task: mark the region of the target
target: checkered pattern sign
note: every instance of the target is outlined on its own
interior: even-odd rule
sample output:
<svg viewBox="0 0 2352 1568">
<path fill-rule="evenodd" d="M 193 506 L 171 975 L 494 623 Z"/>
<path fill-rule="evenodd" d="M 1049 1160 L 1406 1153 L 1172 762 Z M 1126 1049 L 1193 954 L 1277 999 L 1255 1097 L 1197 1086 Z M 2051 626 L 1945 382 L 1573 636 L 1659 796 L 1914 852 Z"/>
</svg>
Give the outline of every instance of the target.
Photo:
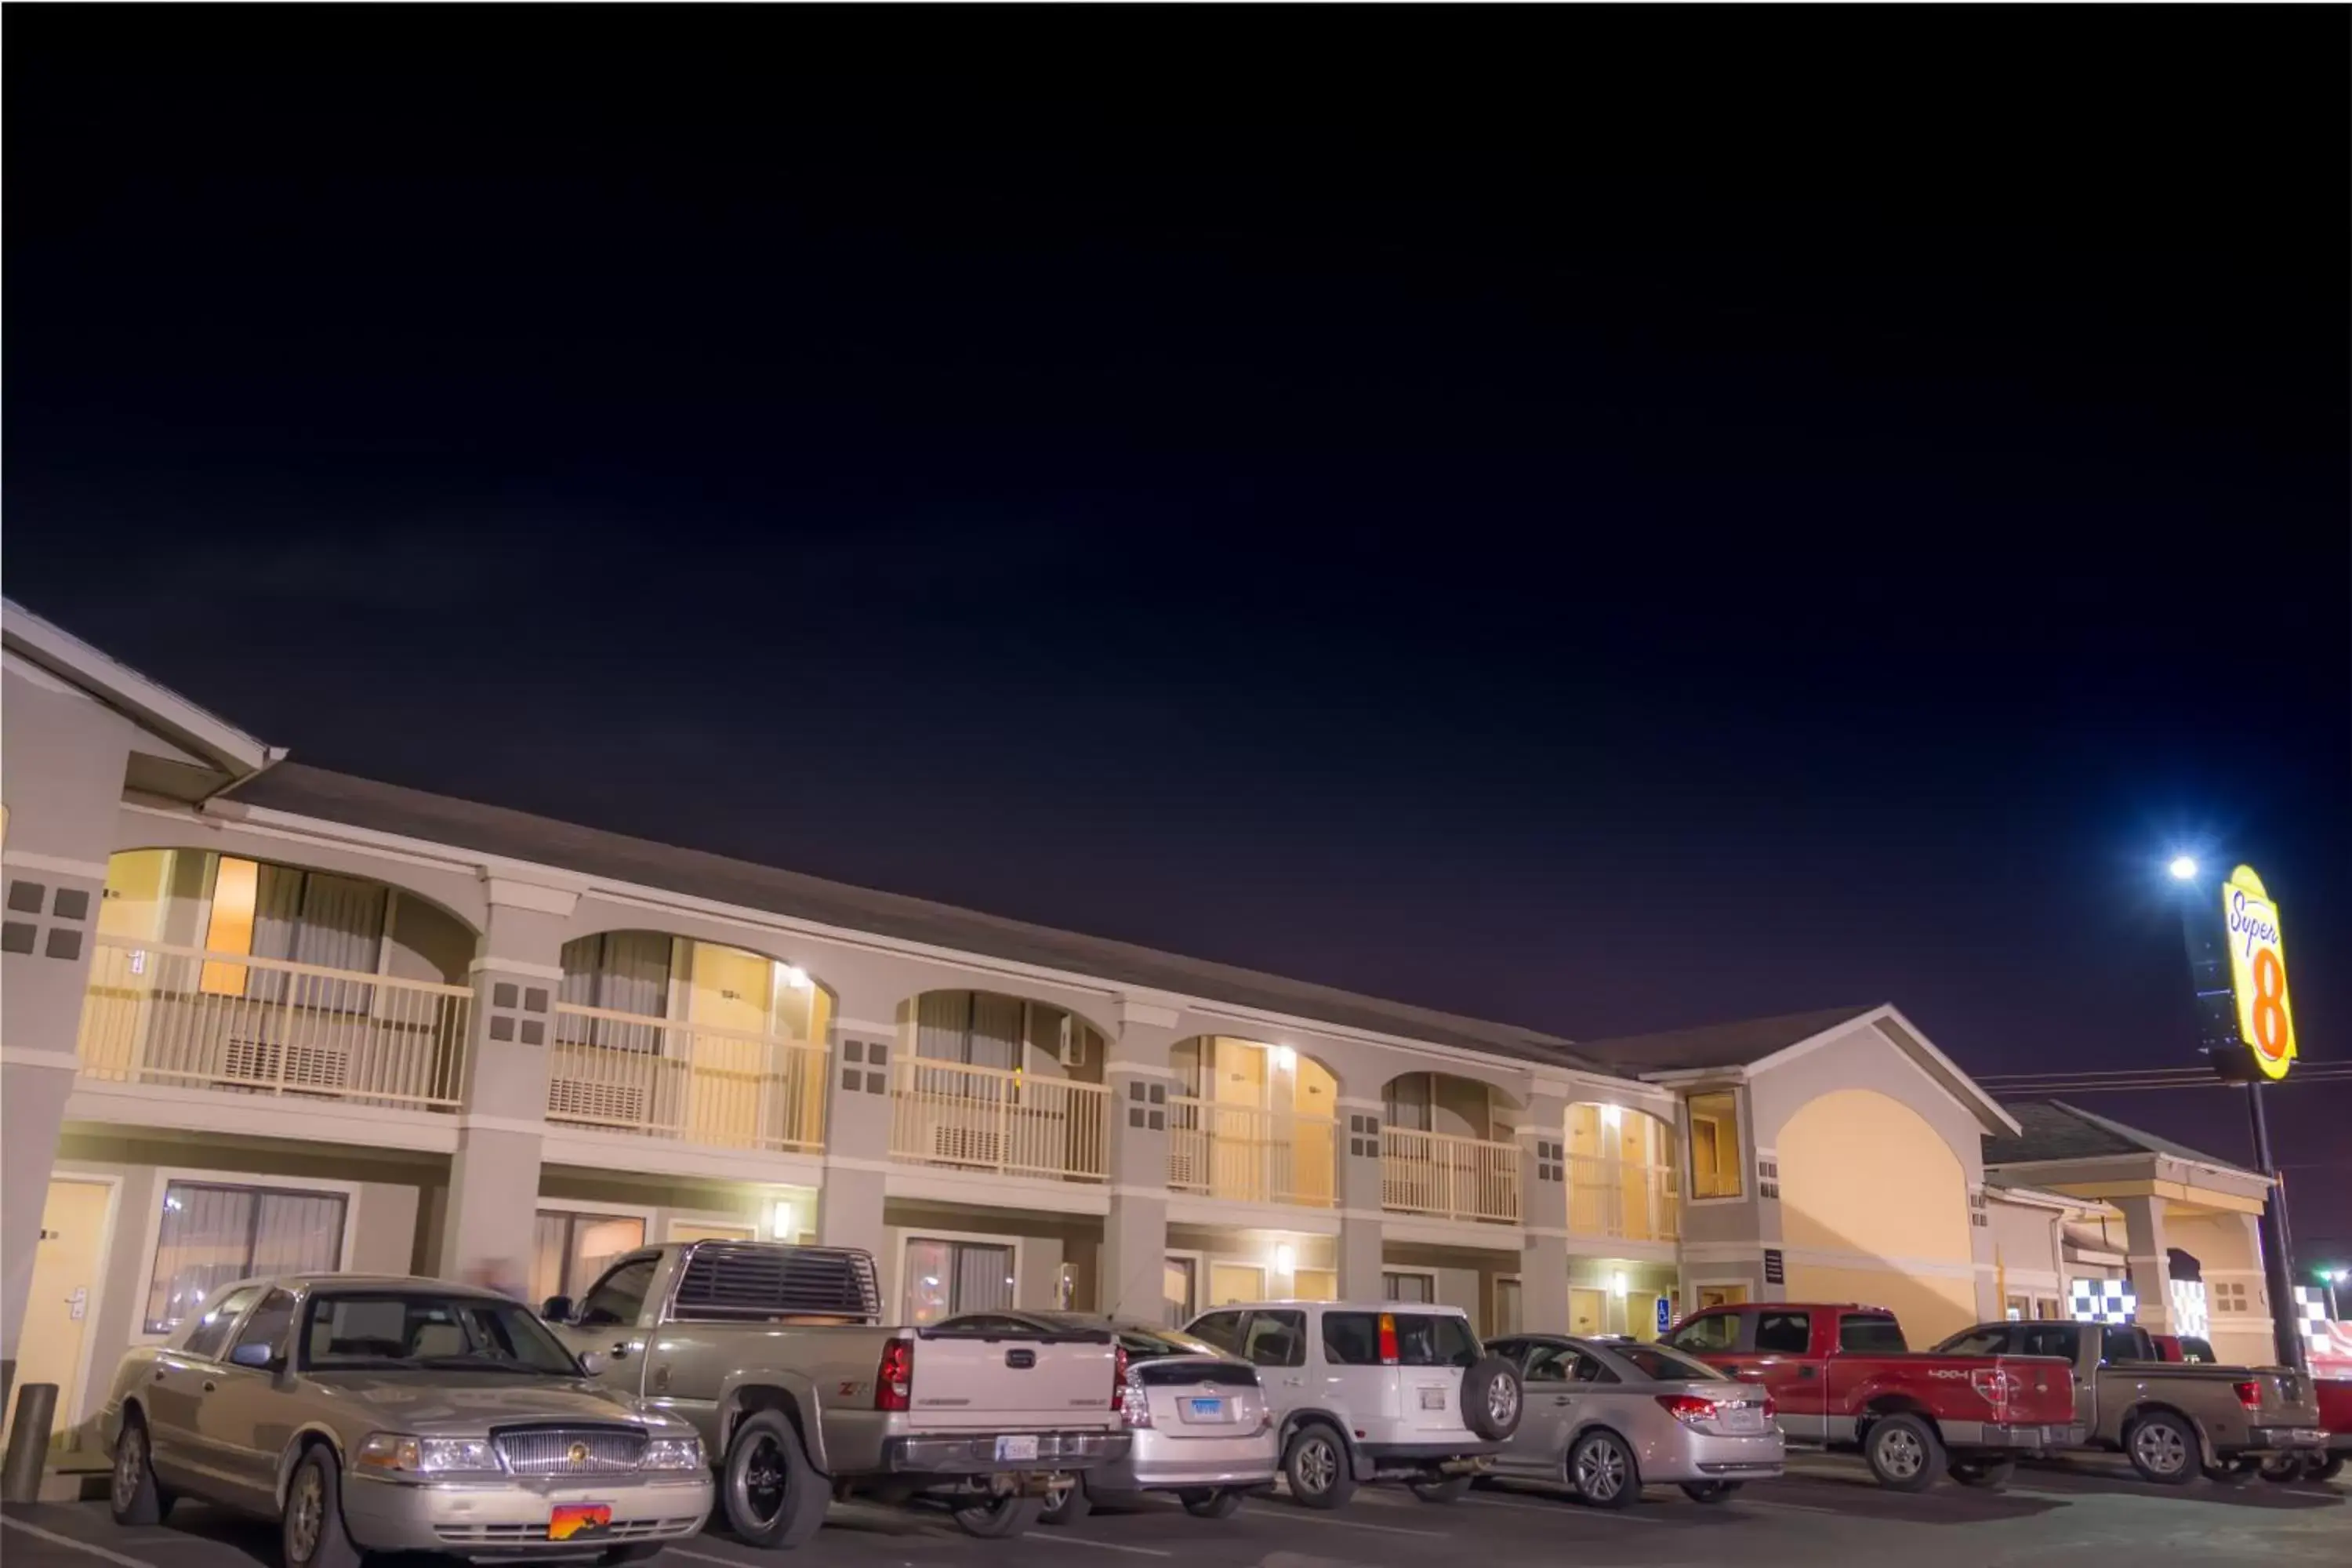
<svg viewBox="0 0 2352 1568">
<path fill-rule="evenodd" d="M 2137 1299 L 2127 1279 L 2096 1279 L 2077 1278 L 2071 1282 L 2070 1316 L 2075 1321 L 2128 1324 L 2136 1321 Z"/>
<path fill-rule="evenodd" d="M 2168 1282 L 2172 1312 L 2171 1328 L 2175 1334 L 2205 1337 L 2210 1333 L 2210 1317 L 2206 1286 L 2200 1281 L 2173 1279 Z"/>
</svg>

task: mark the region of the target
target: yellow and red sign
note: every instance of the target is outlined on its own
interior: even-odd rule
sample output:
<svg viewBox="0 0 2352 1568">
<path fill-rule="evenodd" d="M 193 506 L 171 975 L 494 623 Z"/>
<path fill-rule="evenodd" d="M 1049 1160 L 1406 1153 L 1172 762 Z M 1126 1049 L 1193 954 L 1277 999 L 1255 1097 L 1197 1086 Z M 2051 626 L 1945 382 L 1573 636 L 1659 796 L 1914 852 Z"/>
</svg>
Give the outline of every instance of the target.
<svg viewBox="0 0 2352 1568">
<path fill-rule="evenodd" d="M 608 1529 L 611 1522 L 612 1508 L 610 1504 L 585 1503 L 582 1504 L 558 1504 L 551 1507 L 547 1539 L 555 1542 L 563 1542 L 581 1536 L 599 1534 Z"/>
<path fill-rule="evenodd" d="M 2269 1079 L 2283 1079 L 2296 1054 L 2279 912 L 2253 869 L 2241 864 L 2222 886 L 2221 892 L 2240 1034 L 2257 1068 Z"/>
</svg>

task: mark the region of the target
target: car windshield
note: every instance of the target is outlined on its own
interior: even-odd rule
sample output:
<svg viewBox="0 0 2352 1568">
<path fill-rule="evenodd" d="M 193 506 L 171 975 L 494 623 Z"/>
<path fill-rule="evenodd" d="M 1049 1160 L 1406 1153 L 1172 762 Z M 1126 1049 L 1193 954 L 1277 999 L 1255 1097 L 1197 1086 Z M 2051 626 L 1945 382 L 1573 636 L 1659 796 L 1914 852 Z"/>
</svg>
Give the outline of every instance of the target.
<svg viewBox="0 0 2352 1568">
<path fill-rule="evenodd" d="M 564 1377 L 582 1376 L 580 1366 L 530 1311 L 519 1303 L 486 1298 L 392 1291 L 323 1294 L 309 1302 L 301 1342 L 305 1370 L 373 1370 L 488 1371 Z"/>
<path fill-rule="evenodd" d="M 1675 1351 L 1655 1344 L 1619 1344 L 1603 1342 L 1603 1351 L 1631 1364 L 1643 1377 L 1654 1381 L 1724 1381 L 1723 1374 L 1701 1362 Z"/>
</svg>

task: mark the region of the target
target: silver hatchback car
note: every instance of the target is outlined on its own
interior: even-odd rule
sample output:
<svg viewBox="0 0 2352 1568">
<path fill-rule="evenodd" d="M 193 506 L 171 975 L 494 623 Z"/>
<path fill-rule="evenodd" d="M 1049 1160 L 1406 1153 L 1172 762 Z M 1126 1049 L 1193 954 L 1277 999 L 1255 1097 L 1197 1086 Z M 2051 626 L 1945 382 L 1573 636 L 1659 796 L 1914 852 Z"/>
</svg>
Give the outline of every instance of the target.
<svg viewBox="0 0 2352 1568">
<path fill-rule="evenodd" d="M 1527 1334 L 1499 1341 L 1488 1348 L 1518 1367 L 1525 1387 L 1525 1415 L 1496 1462 L 1496 1473 L 1562 1482 L 1580 1500 L 1599 1507 L 1622 1508 L 1636 1500 L 1644 1483 L 1677 1483 L 1693 1500 L 1712 1504 L 1728 1499 L 1746 1480 L 1779 1478 L 1784 1471 L 1784 1443 L 1769 1397 L 1677 1351 L 1653 1343 Z"/>
<path fill-rule="evenodd" d="M 133 1348 L 119 1365 L 100 1423 L 114 1461 L 110 1500 L 118 1523 L 155 1524 L 181 1494 L 280 1521 L 286 1568 L 356 1568 L 367 1552 L 420 1551 L 476 1559 L 590 1558 L 625 1563 L 698 1532 L 714 1500 L 711 1472 L 699 1439 L 688 1424 L 587 1381 L 582 1367 L 528 1309 L 505 1297 L 431 1279 L 324 1275 L 257 1279 L 229 1285 L 162 1345 Z"/>
</svg>

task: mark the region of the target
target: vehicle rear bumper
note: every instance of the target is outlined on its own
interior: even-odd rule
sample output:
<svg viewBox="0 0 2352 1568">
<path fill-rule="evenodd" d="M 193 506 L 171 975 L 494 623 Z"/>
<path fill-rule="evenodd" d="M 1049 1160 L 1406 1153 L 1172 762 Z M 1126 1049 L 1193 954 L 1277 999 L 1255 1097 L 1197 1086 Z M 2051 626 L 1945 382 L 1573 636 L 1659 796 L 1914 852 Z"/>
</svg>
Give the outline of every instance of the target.
<svg viewBox="0 0 2352 1568">
<path fill-rule="evenodd" d="M 620 1476 L 603 1482 L 567 1479 L 558 1483 L 513 1479 L 481 1482 L 400 1483 L 346 1474 L 341 1498 L 346 1527 L 354 1543 L 365 1551 L 432 1552 L 464 1557 L 585 1557 L 614 1545 L 688 1538 L 699 1531 L 712 1506 L 715 1488 L 709 1472 L 700 1471 L 657 1479 Z M 559 1542 L 547 1538 L 551 1509 L 561 1504 L 603 1504 L 612 1509 L 609 1527 Z"/>
<path fill-rule="evenodd" d="M 1776 1429 L 1756 1435 L 1725 1436 L 1685 1431 L 1677 1433 L 1666 1440 L 1642 1444 L 1638 1457 L 1641 1474 L 1645 1480 L 1681 1482 L 1772 1479 L 1785 1470 L 1785 1441 Z"/>
<path fill-rule="evenodd" d="M 2257 1426 L 2248 1429 L 2248 1450 L 2294 1451 L 2300 1452 L 2326 1448 L 2331 1446 L 2330 1433 L 2315 1426 L 2278 1427 Z"/>
<path fill-rule="evenodd" d="M 2082 1424 L 2020 1425 L 1987 1422 L 1948 1421 L 1937 1424 L 1947 1447 L 2001 1449 L 2032 1451 L 2081 1447 L 2086 1440 L 2086 1429 Z"/>
<path fill-rule="evenodd" d="M 1067 1431 L 1002 1435 L 1010 1437 L 1035 1437 L 1034 1458 L 998 1458 L 1000 1434 L 888 1437 L 881 1447 L 882 1469 L 896 1474 L 971 1476 L 1058 1470 L 1090 1470 L 1127 1457 L 1131 1440 L 1126 1432 Z"/>
<path fill-rule="evenodd" d="M 1272 1428 L 1219 1438 L 1177 1437 L 1150 1429 L 1138 1430 L 1127 1453 L 1087 1473 L 1089 1489 L 1108 1492 L 1270 1484 L 1276 1474 L 1279 1459 L 1276 1431 Z"/>
</svg>

